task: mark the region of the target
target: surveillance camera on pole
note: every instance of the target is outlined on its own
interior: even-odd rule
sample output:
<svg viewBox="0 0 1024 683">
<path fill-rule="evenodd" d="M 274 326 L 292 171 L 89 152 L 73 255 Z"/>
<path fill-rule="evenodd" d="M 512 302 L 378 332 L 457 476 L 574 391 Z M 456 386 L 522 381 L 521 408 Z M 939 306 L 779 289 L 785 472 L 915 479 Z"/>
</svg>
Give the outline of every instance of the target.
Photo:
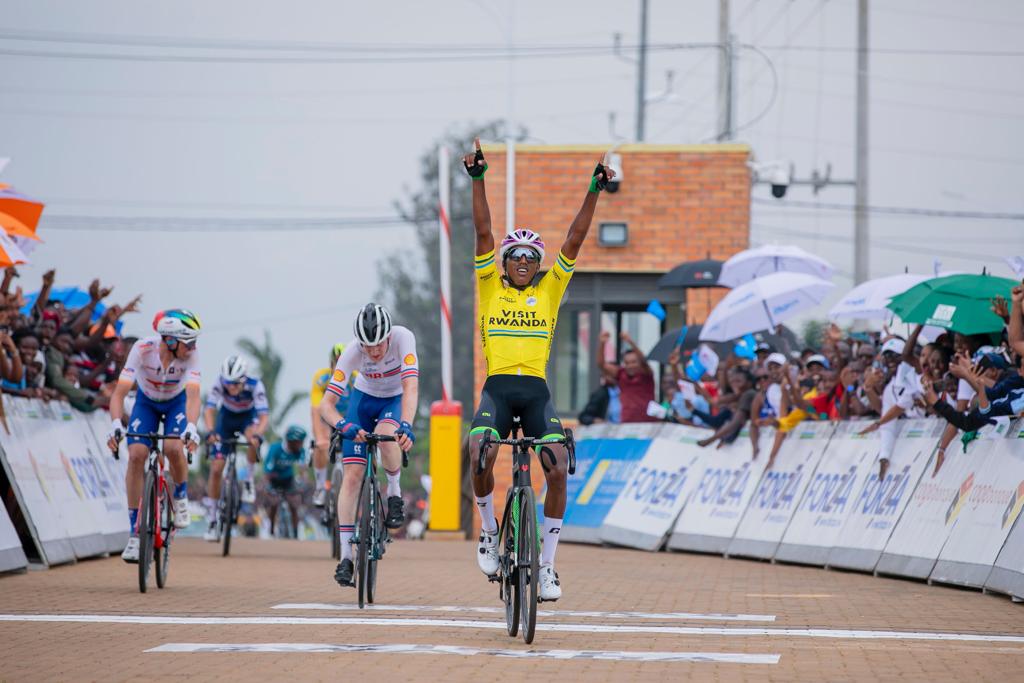
<svg viewBox="0 0 1024 683">
<path fill-rule="evenodd" d="M 793 163 L 786 161 L 778 160 L 763 163 L 747 162 L 752 172 L 752 181 L 756 183 L 766 183 L 770 185 L 772 194 L 775 198 L 780 199 L 784 197 L 792 181 L 793 171 Z"/>
</svg>

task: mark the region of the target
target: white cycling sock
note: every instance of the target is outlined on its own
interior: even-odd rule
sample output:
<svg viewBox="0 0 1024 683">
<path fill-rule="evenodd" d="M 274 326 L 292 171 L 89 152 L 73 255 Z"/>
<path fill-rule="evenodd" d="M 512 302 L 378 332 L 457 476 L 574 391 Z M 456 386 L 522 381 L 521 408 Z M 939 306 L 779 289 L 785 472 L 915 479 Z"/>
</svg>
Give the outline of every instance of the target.
<svg viewBox="0 0 1024 683">
<path fill-rule="evenodd" d="M 481 517 L 481 530 L 490 535 L 495 535 L 497 531 L 494 505 L 493 500 L 493 492 L 483 497 L 475 497 L 477 507 Z"/>
<path fill-rule="evenodd" d="M 544 517 L 544 537 L 540 565 L 553 565 L 560 532 L 563 520 L 559 518 Z"/>
<path fill-rule="evenodd" d="M 400 469 L 393 472 L 389 471 L 385 467 L 385 471 L 387 479 L 387 497 L 397 496 L 401 497 L 400 477 L 401 471 Z"/>
<path fill-rule="evenodd" d="M 322 468 L 314 468 L 315 476 L 316 488 L 321 489 L 325 487 L 327 476 L 327 468 L 326 467 Z"/>
<path fill-rule="evenodd" d="M 351 539 L 354 534 L 354 525 L 339 525 L 338 530 L 341 547 L 341 559 L 352 559 Z"/>
</svg>

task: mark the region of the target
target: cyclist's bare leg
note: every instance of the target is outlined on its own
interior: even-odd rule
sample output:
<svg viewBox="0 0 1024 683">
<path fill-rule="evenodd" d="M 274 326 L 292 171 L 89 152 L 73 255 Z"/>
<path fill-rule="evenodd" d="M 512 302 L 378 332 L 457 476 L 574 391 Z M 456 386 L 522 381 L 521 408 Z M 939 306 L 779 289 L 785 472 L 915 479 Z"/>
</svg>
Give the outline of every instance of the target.
<svg viewBox="0 0 1024 683">
<path fill-rule="evenodd" d="M 135 509 L 139 508 L 142 493 L 144 472 L 149 450 L 145 443 L 133 443 L 128 446 L 128 464 L 125 479 L 128 509 Z"/>
<path fill-rule="evenodd" d="M 315 477 L 316 487 L 314 494 L 314 498 L 326 487 L 328 475 L 330 433 L 327 424 L 323 422 L 318 413 L 314 409 L 313 414 L 312 429 L 314 444 L 312 451 L 312 459 Z M 316 502 L 317 505 L 322 506 L 324 502 Z"/>
<path fill-rule="evenodd" d="M 254 470 L 253 466 L 256 464 L 258 455 L 257 448 L 250 443 L 249 444 L 247 450 L 247 458 L 250 465 L 250 479 Z M 256 433 L 256 425 L 250 425 L 245 430 L 244 435 L 247 441 L 253 438 Z"/>
<path fill-rule="evenodd" d="M 342 485 L 338 495 L 338 516 L 341 545 L 342 559 L 352 559 L 352 554 L 350 542 L 354 530 L 355 512 L 358 502 L 358 498 L 365 471 L 365 465 L 359 464 L 344 464 Z"/>
<path fill-rule="evenodd" d="M 224 469 L 227 461 L 223 458 L 212 459 L 210 466 L 210 471 L 208 480 L 207 493 L 208 497 L 215 501 L 219 499 L 220 495 Z"/>
<path fill-rule="evenodd" d="M 493 472 L 498 452 L 498 445 L 493 445 L 488 448 L 485 458 L 484 472 L 478 473 L 477 468 L 481 442 L 484 434 L 479 433 L 470 436 L 470 466 L 472 474 L 472 481 L 476 502 L 476 506 L 481 516 L 481 528 L 491 534 L 497 532 L 493 497 L 493 493 L 495 484 Z"/>
<path fill-rule="evenodd" d="M 400 476 L 402 463 L 401 450 L 396 442 L 384 442 L 379 444 L 382 462 L 387 476 L 387 496 L 400 495 L 401 491 L 398 481 Z M 378 434 L 393 436 L 398 429 L 394 424 L 389 422 L 378 424 L 374 431 Z"/>
<path fill-rule="evenodd" d="M 542 565 L 553 565 L 566 505 L 566 490 L 568 455 L 566 448 L 559 443 L 540 447 L 538 454 L 547 484 L 547 492 L 545 496 L 543 529 L 544 537 L 540 561 Z"/>
<path fill-rule="evenodd" d="M 299 494 L 292 493 L 285 497 L 291 513 L 292 538 L 298 538 L 299 505 Z"/>
</svg>

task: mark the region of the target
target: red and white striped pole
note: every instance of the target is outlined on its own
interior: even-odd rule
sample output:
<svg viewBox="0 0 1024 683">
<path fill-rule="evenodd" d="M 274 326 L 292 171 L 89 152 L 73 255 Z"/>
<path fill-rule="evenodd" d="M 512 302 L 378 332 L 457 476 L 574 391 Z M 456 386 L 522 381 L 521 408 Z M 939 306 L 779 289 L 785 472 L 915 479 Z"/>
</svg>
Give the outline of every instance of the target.
<svg viewBox="0 0 1024 683">
<path fill-rule="evenodd" d="M 440 280 L 441 346 L 442 386 L 442 401 L 452 401 L 452 354 L 451 333 L 452 325 L 450 287 L 450 245 L 451 241 L 450 208 L 449 149 L 441 147 L 438 154 L 439 216 Z"/>
</svg>

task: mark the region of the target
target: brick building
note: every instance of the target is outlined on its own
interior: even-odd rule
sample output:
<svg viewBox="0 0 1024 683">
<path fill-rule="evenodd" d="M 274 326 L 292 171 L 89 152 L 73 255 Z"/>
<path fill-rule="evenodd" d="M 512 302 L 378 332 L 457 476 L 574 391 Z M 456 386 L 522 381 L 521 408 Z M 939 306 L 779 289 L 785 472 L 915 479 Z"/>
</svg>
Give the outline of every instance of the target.
<svg viewBox="0 0 1024 683">
<path fill-rule="evenodd" d="M 695 290 L 687 296 L 684 291 L 657 289 L 657 278 L 680 263 L 706 257 L 723 259 L 748 247 L 750 206 L 749 148 L 744 145 L 656 145 L 630 144 L 615 149 L 621 157 L 621 181 L 618 191 L 603 195 L 562 306 L 547 374 L 557 409 L 565 417 L 574 417 L 598 382 L 593 355 L 601 328 L 614 334 L 626 329 L 646 351 L 667 330 L 687 322 L 701 322 L 726 290 Z M 538 231 L 549 246 L 544 267 L 549 267 L 584 197 L 589 176 L 608 148 L 596 145 L 518 145 L 515 150 L 515 225 Z M 503 144 L 483 147 L 489 164 L 487 183 L 495 235 L 506 231 L 506 150 Z M 651 299 L 659 299 L 669 314 L 664 324 L 644 312 Z M 485 377 L 485 361 L 477 344 L 475 358 L 477 395 Z M 621 238 L 624 224 L 625 244 L 604 244 L 601 236 Z"/>
</svg>

